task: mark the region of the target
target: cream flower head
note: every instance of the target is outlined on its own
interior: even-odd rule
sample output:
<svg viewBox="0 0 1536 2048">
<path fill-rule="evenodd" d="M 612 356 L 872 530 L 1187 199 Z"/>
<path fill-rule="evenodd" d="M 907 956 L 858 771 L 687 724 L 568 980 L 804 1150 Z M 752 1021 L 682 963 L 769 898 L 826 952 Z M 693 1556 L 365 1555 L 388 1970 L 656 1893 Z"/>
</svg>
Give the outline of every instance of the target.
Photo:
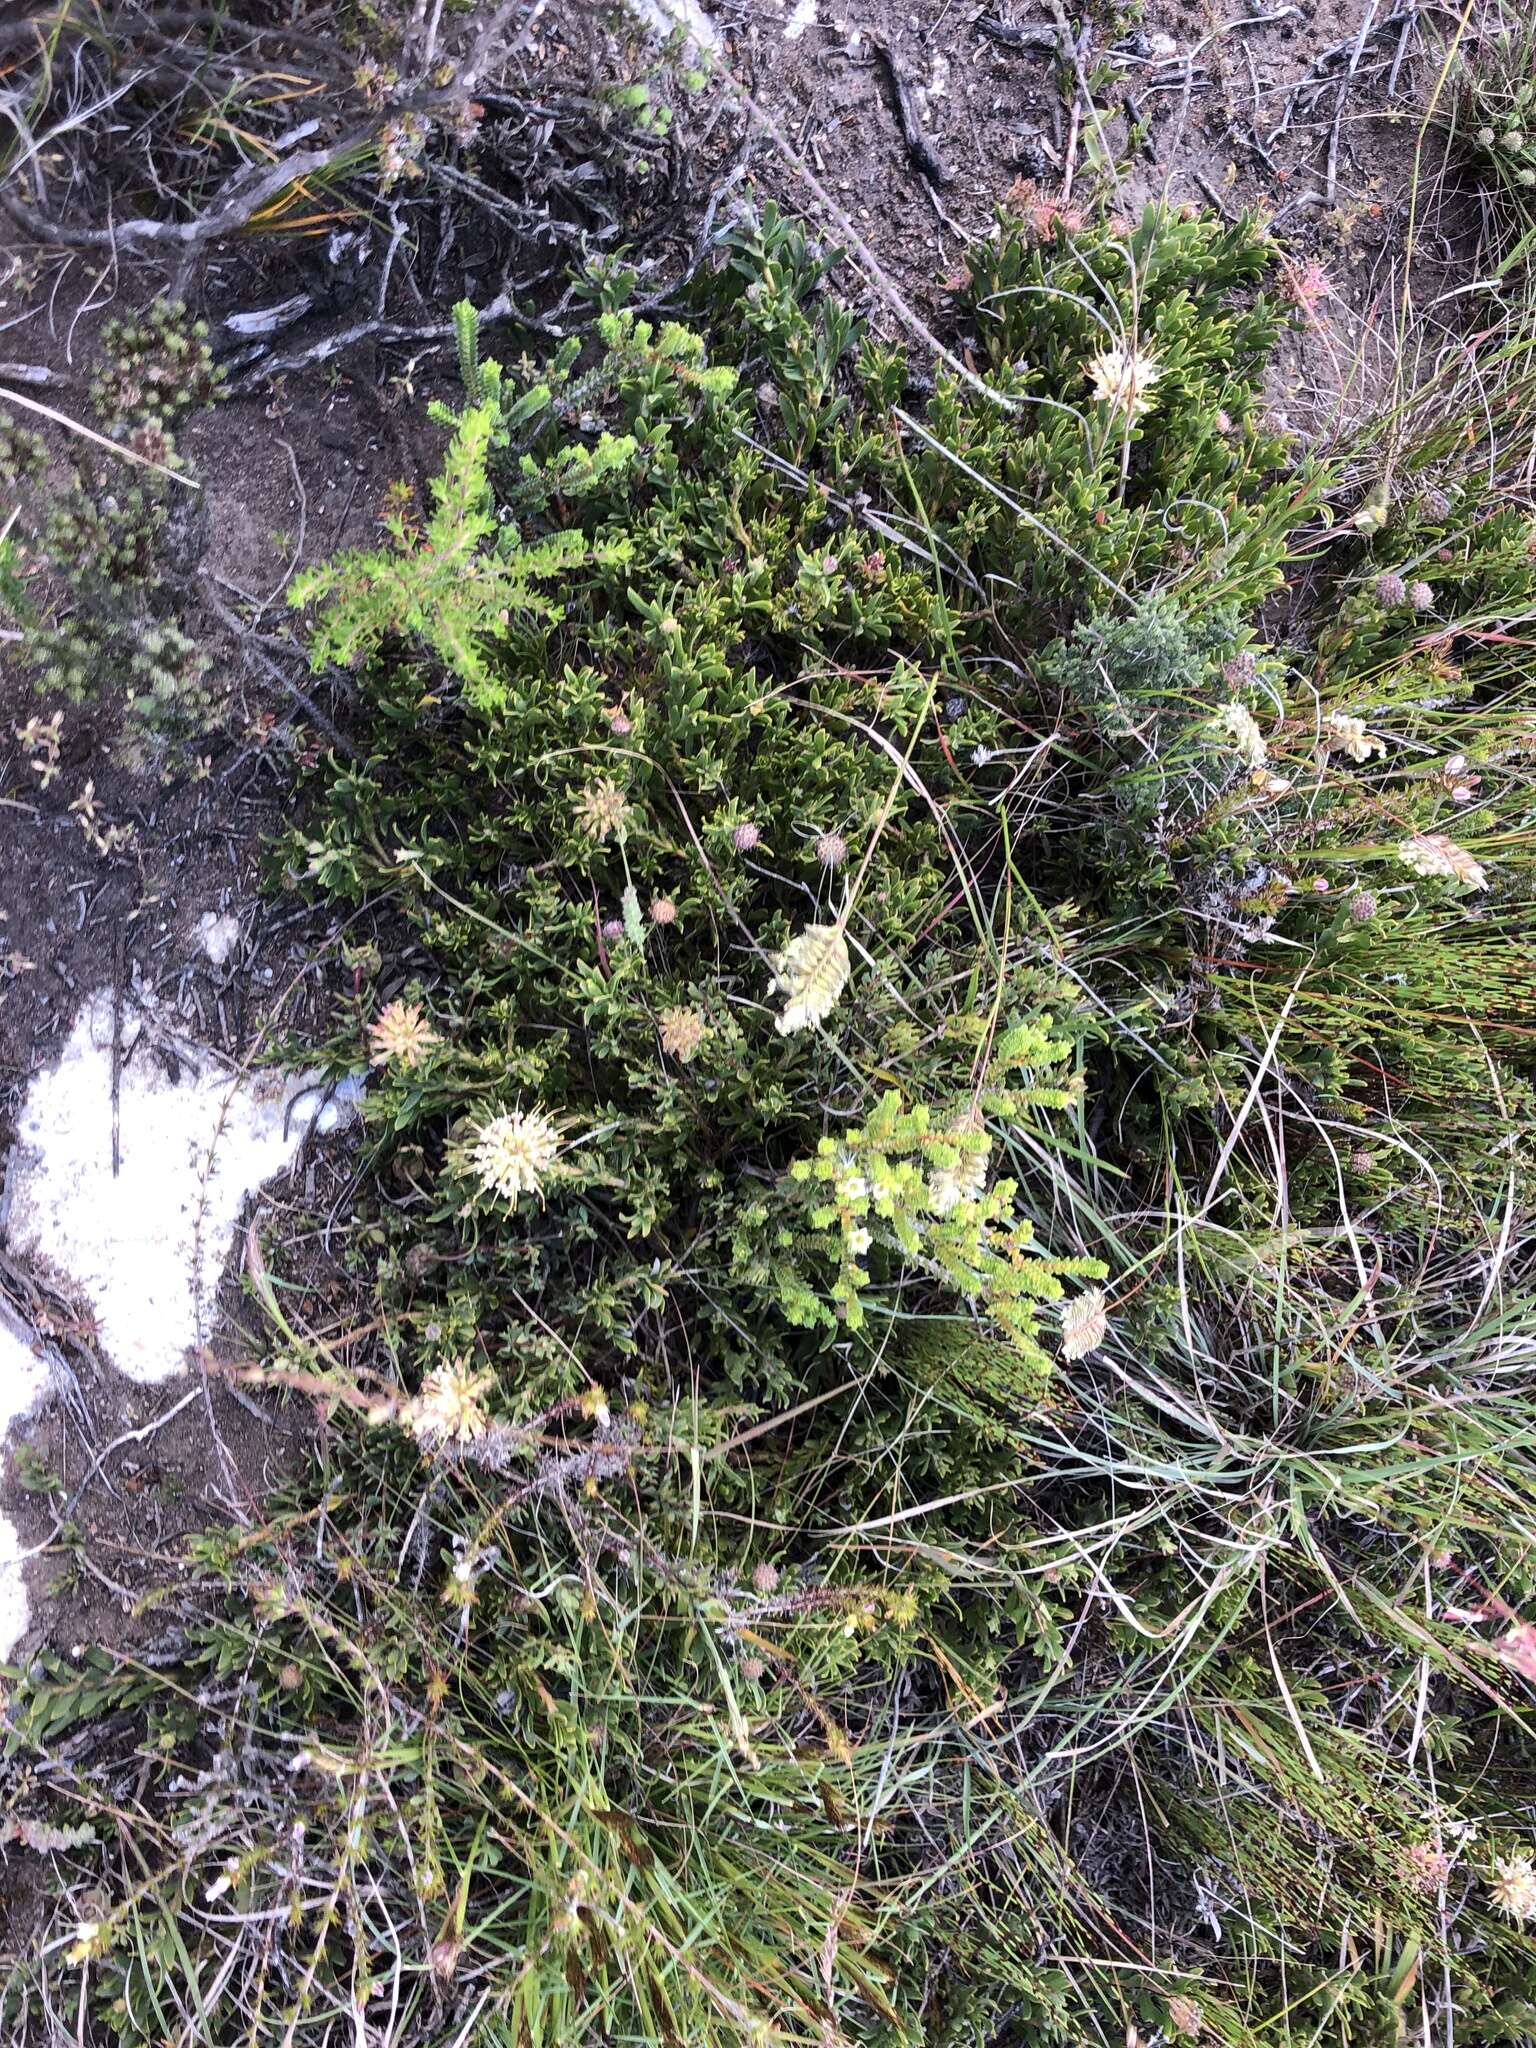
<svg viewBox="0 0 1536 2048">
<path fill-rule="evenodd" d="M 1329 715 L 1324 727 L 1323 740 L 1325 751 L 1341 751 L 1358 763 L 1365 763 L 1375 753 L 1385 753 L 1385 740 L 1368 732 L 1365 721 L 1358 716 L 1336 712 Z"/>
<path fill-rule="evenodd" d="M 1536 1865 L 1529 1851 L 1517 1851 L 1509 1856 L 1495 1859 L 1493 1875 L 1489 1884 L 1490 1901 L 1497 1909 L 1521 1924 L 1536 1917 Z"/>
<path fill-rule="evenodd" d="M 490 1383 L 488 1376 L 473 1374 L 464 1360 L 435 1368 L 426 1375 L 419 1393 L 403 1409 L 403 1419 L 417 1441 L 471 1443 L 484 1435 L 490 1420 L 482 1399 Z"/>
<path fill-rule="evenodd" d="M 1152 391 L 1162 374 L 1162 365 L 1151 352 L 1124 346 L 1111 346 L 1100 351 L 1085 367 L 1085 373 L 1094 384 L 1093 397 L 1134 420 L 1146 413 L 1153 404 Z"/>
<path fill-rule="evenodd" d="M 1246 766 L 1252 770 L 1263 769 L 1268 761 L 1267 744 L 1258 723 L 1244 705 L 1234 700 L 1220 707 L 1214 721 L 1221 735 L 1235 750 Z"/>
<path fill-rule="evenodd" d="M 393 1061 L 408 1069 L 418 1066 L 428 1050 L 438 1042 L 438 1035 L 426 1018 L 421 1005 L 396 999 L 385 1006 L 371 1027 L 369 1034 L 371 1043 L 370 1064 L 381 1067 Z"/>
<path fill-rule="evenodd" d="M 1067 1360 L 1081 1359 L 1101 1346 L 1108 1332 L 1108 1322 L 1103 1289 L 1095 1287 L 1087 1290 L 1066 1305 L 1062 1313 L 1061 1356 Z"/>
<path fill-rule="evenodd" d="M 621 788 L 611 777 L 603 776 L 582 789 L 575 800 L 575 818 L 579 829 L 593 841 L 600 843 L 626 829 L 629 817 L 629 805 Z"/>
<path fill-rule="evenodd" d="M 778 1031 L 785 1035 L 818 1024 L 833 1010 L 850 976 L 850 963 L 848 949 L 840 925 L 807 925 L 782 953 L 768 955 L 773 974 L 772 990 L 789 998 L 777 1024 Z"/>
<path fill-rule="evenodd" d="M 514 1203 L 525 1193 L 542 1194 L 544 1180 L 554 1162 L 561 1140 L 555 1126 L 541 1110 L 517 1110 L 496 1116 L 481 1129 L 472 1148 L 471 1162 L 484 1191 Z"/>
</svg>

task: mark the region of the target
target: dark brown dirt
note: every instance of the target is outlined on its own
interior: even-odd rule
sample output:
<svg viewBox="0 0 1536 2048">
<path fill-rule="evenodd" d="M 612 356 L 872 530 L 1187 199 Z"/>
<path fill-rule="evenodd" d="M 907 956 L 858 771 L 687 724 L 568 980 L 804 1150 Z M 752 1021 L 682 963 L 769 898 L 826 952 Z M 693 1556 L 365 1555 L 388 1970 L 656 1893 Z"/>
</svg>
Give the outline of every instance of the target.
<svg viewBox="0 0 1536 2048">
<path fill-rule="evenodd" d="M 176 559 L 178 614 L 212 654 L 228 689 L 222 726 L 208 738 L 203 770 L 185 763 L 167 784 L 112 765 L 115 706 L 73 707 L 40 700 L 10 647 L 0 643 L 0 1182 L 29 1080 L 53 1057 L 81 1002 L 116 979 L 154 995 L 193 1037 L 237 1058 L 327 1036 L 353 985 L 340 960 L 338 920 L 263 883 L 268 846 L 292 818 L 302 766 L 330 741 L 281 678 L 325 697 L 324 719 L 345 722 L 348 703 L 307 676 L 289 636 L 285 589 L 297 567 L 373 537 L 385 488 L 399 476 L 419 488 L 441 436 L 389 381 L 396 366 L 368 355 L 225 402 L 188 426 L 181 446 L 203 488 L 196 516 L 182 525 Z M 22 1652 L 141 1641 L 164 1625 L 163 1604 L 139 1606 L 152 1587 L 173 1597 L 185 1537 L 217 1520 L 250 1518 L 313 1433 L 307 1403 L 235 1389 L 216 1376 L 188 1402 L 189 1382 L 137 1387 L 99 1359 L 88 1314 L 6 1259 L 0 1201 L 0 1290 L 52 1352 L 59 1391 L 0 1456 L 0 1510 L 18 1525 L 23 1546 L 54 1545 L 29 1568 L 34 1624 Z M 106 306 L 60 276 L 28 329 L 27 361 L 50 368 L 49 403 L 78 415 Z M 287 1190 L 268 1189 L 265 1207 L 291 1195 L 297 1217 L 343 1197 L 351 1144 L 345 1137 L 311 1149 Z M 236 1271 L 226 1288 L 220 1358 L 243 1362 L 263 1348 Z M 16 729 L 59 708 L 65 716 L 58 772 L 44 790 Z M 201 946 L 200 918 L 230 912 L 242 926 L 234 955 L 215 966 Z M 338 1275 L 328 1258 L 313 1250 L 296 1261 L 317 1290 L 301 1306 L 321 1318 Z M 122 851 L 101 854 L 72 810 L 89 784 L 98 828 L 131 827 Z M 232 630 L 252 608 L 262 640 Z M 103 1112 L 103 1172 L 110 1171 L 110 1128 Z"/>
</svg>

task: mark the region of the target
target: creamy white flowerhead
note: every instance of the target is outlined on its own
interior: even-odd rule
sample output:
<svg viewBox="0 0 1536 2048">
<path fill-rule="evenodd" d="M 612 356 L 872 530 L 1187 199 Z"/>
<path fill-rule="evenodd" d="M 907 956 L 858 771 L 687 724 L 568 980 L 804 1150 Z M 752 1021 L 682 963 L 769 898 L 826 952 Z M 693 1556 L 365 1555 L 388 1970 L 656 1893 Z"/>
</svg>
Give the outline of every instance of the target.
<svg viewBox="0 0 1536 2048">
<path fill-rule="evenodd" d="M 489 1418 L 482 1399 L 490 1382 L 487 1375 L 473 1373 L 462 1359 L 433 1369 L 426 1375 L 418 1395 L 405 1407 L 404 1420 L 418 1440 L 468 1443 L 484 1436 Z"/>
<path fill-rule="evenodd" d="M 1150 352 L 1122 346 L 1113 346 L 1100 351 L 1084 368 L 1094 387 L 1093 397 L 1134 420 L 1149 410 L 1153 403 L 1152 391 L 1162 374 L 1162 365 Z"/>
<path fill-rule="evenodd" d="M 1267 761 L 1267 744 L 1256 721 L 1246 707 L 1237 701 L 1231 701 L 1220 708 L 1214 721 L 1222 736 L 1236 751 L 1249 769 L 1262 769 Z"/>
<path fill-rule="evenodd" d="M 1323 738 L 1325 750 L 1343 752 L 1357 763 L 1365 763 L 1375 753 L 1385 753 L 1385 740 L 1368 732 L 1365 721 L 1358 716 L 1336 712 L 1329 715 L 1324 727 Z"/>
<path fill-rule="evenodd" d="M 1089 1289 L 1066 1305 L 1062 1314 L 1062 1337 L 1061 1352 L 1064 1359 L 1077 1360 L 1099 1348 L 1107 1335 L 1108 1323 L 1103 1290 L 1096 1287 Z"/>
<path fill-rule="evenodd" d="M 840 925 L 807 925 L 782 953 L 769 955 L 774 978 L 771 988 L 789 998 L 776 1026 L 781 1035 L 816 1026 L 833 1010 L 850 976 L 849 950 Z"/>
<path fill-rule="evenodd" d="M 540 1110 L 524 1111 L 520 1109 L 495 1117 L 481 1129 L 472 1151 L 473 1166 L 485 1191 L 514 1203 L 524 1193 L 541 1194 L 545 1178 L 556 1157 L 561 1141 L 555 1126 Z"/>
<path fill-rule="evenodd" d="M 1500 1911 L 1521 1924 L 1536 1917 L 1536 1862 L 1529 1851 L 1518 1851 L 1507 1857 L 1496 1859 L 1489 1889 L 1490 1901 Z"/>
</svg>

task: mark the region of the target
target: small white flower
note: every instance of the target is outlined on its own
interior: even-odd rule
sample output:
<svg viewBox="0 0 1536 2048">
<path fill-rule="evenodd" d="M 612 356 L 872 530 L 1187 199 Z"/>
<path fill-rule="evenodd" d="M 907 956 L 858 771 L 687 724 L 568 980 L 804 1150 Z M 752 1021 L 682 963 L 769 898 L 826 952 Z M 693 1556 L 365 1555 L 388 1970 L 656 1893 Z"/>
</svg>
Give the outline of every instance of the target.
<svg viewBox="0 0 1536 2048">
<path fill-rule="evenodd" d="M 1084 368 L 1094 387 L 1093 397 L 1134 420 L 1148 411 L 1153 403 L 1152 391 L 1162 374 L 1162 366 L 1151 353 L 1127 347 L 1113 346 L 1100 351 Z"/>
<path fill-rule="evenodd" d="M 1267 744 L 1257 722 L 1245 706 L 1234 700 L 1219 708 L 1214 722 L 1222 736 L 1235 750 L 1246 766 L 1253 770 L 1262 770 L 1267 762 Z"/>
<path fill-rule="evenodd" d="M 847 1231 L 845 1241 L 850 1257 L 858 1258 L 864 1255 L 872 1246 L 872 1237 L 870 1231 L 862 1226 L 856 1226 Z"/>
<path fill-rule="evenodd" d="M 1103 1289 L 1095 1287 L 1089 1289 L 1065 1306 L 1062 1313 L 1062 1331 L 1061 1354 L 1064 1359 L 1075 1361 L 1100 1348 L 1109 1330 Z"/>
</svg>

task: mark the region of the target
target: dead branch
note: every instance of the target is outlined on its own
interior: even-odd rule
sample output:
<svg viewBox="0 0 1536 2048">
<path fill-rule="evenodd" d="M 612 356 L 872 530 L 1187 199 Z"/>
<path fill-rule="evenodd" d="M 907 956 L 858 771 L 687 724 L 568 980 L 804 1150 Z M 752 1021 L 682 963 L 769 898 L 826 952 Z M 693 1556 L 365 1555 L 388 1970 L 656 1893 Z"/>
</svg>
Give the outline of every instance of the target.
<svg viewBox="0 0 1536 2048">
<path fill-rule="evenodd" d="M 102 228 L 75 227 L 48 217 L 11 194 L 0 191 L 0 206 L 20 228 L 37 240 L 66 246 L 115 249 L 134 244 L 171 244 L 188 250 L 241 229 L 298 181 L 327 172 L 350 159 L 360 158 L 373 143 L 377 124 L 351 131 L 343 140 L 326 148 L 296 152 L 261 170 L 246 165 L 228 181 L 213 209 L 190 221 L 174 222 L 137 217 Z"/>
<path fill-rule="evenodd" d="M 1061 45 L 1060 31 L 1055 24 L 1013 24 L 983 13 L 974 24 L 978 32 L 1006 47 L 1044 55 L 1057 53 Z"/>
<path fill-rule="evenodd" d="M 952 174 L 938 156 L 923 130 L 911 81 L 888 45 L 878 40 L 872 40 L 872 47 L 890 82 L 895 100 L 898 121 L 908 154 L 920 172 L 935 183 L 942 185 L 952 181 Z"/>
</svg>

